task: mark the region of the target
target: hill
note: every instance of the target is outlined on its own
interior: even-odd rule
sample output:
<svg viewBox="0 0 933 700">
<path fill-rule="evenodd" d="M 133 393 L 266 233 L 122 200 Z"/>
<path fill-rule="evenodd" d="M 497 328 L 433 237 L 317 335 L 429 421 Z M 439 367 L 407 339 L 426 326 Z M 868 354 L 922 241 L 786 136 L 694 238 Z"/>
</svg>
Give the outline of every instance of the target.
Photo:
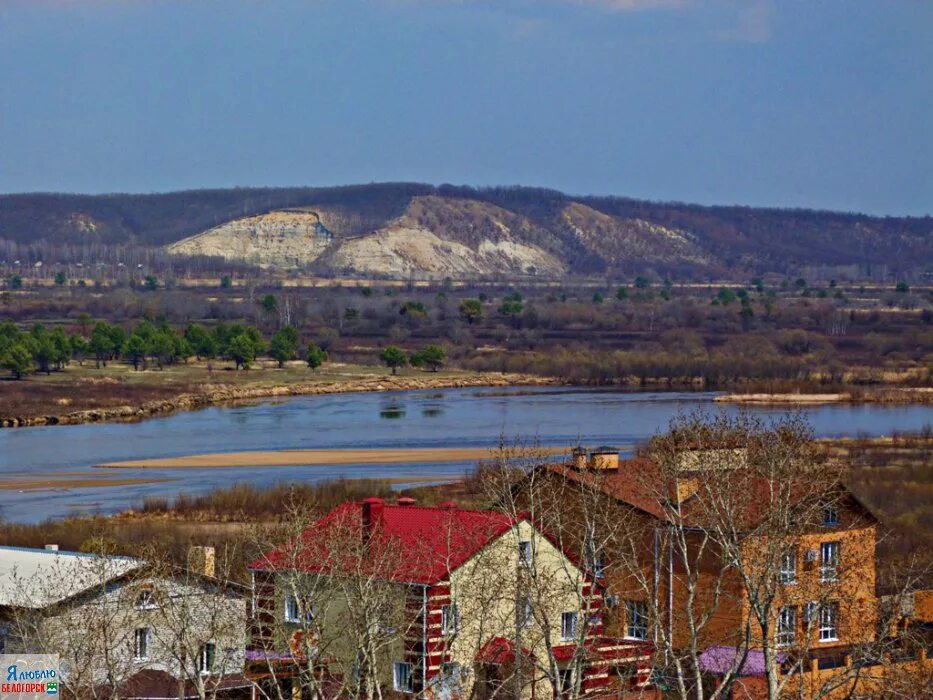
<svg viewBox="0 0 933 700">
<path fill-rule="evenodd" d="M 774 272 L 786 274 L 807 266 L 884 266 L 896 272 L 921 272 L 933 265 L 933 217 L 874 217 L 850 213 L 650 202 L 618 197 L 574 197 L 550 190 L 518 187 L 481 189 L 408 183 L 386 183 L 338 187 L 205 190 L 146 195 L 96 195 L 30 194 L 0 196 L 0 257 L 17 254 L 24 246 L 41 259 L 42 247 L 81 246 L 122 246 L 166 249 L 170 254 L 213 256 L 271 268 L 304 268 L 327 274 L 358 273 L 392 276 L 458 276 L 528 274 L 553 277 L 568 274 L 636 273 L 650 268 L 658 272 L 702 276 Z"/>
</svg>

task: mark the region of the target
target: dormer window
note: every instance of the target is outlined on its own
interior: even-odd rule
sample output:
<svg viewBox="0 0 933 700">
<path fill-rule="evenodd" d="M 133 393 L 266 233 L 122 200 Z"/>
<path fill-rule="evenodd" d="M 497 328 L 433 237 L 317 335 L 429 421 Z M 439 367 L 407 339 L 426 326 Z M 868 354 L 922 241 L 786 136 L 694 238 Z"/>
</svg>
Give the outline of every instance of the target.
<svg viewBox="0 0 933 700">
<path fill-rule="evenodd" d="M 523 540 L 518 543 L 519 559 L 519 564 L 530 567 L 532 563 L 532 542 L 527 540 Z"/>
<path fill-rule="evenodd" d="M 834 505 L 827 505 L 823 507 L 823 526 L 835 526 L 839 524 L 839 516 L 837 507 Z"/>
<path fill-rule="evenodd" d="M 149 610 L 157 608 L 158 606 L 154 590 L 150 589 L 144 589 L 138 593 L 136 600 L 136 608 L 139 610 Z"/>
</svg>

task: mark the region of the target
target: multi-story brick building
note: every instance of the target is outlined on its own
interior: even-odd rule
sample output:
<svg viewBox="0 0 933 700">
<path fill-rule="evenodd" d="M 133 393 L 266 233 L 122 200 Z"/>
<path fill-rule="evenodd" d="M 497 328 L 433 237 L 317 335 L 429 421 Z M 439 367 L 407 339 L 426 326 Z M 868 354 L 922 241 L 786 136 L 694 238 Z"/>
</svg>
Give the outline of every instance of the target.
<svg viewBox="0 0 933 700">
<path fill-rule="evenodd" d="M 650 643 L 606 636 L 602 626 L 603 602 L 601 591 L 579 564 L 527 518 L 495 512 L 460 509 L 450 502 L 439 507 L 419 507 L 409 498 L 392 505 L 375 498 L 340 506 L 290 542 L 251 564 L 254 583 L 254 630 L 248 656 L 254 676 L 262 682 L 289 685 L 294 696 L 315 691 L 337 694 L 349 689 L 367 696 L 366 687 L 431 697 L 500 696 L 506 686 L 511 697 L 562 694 L 568 697 L 590 697 L 644 690 L 648 683 Z"/>
</svg>

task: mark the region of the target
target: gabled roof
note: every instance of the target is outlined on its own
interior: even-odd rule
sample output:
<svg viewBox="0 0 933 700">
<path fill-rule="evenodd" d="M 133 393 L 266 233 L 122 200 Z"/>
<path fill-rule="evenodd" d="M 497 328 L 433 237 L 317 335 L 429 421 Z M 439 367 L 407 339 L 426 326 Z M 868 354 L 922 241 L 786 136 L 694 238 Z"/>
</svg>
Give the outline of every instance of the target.
<svg viewBox="0 0 933 700">
<path fill-rule="evenodd" d="M 20 607 L 38 609 L 60 602 L 103 584 L 120 578 L 144 566 L 144 562 L 130 557 L 111 556 L 103 557 L 95 554 L 31 548 L 0 546 L 0 606 Z"/>
<path fill-rule="evenodd" d="M 552 464 L 546 466 L 551 472 L 578 483 L 598 486 L 603 492 L 621 502 L 625 503 L 658 519 L 667 519 L 659 497 L 661 474 L 656 464 L 649 459 L 635 458 L 620 461 L 618 470 L 579 470 L 568 464 Z M 637 472 L 638 478 L 632 478 Z"/>
<path fill-rule="evenodd" d="M 297 538 L 250 564 L 250 570 L 283 571 L 295 570 L 326 574 L 352 571 L 401 582 L 432 584 L 443 580 L 487 545 L 514 527 L 521 519 L 492 511 L 464 510 L 453 507 L 431 507 L 383 504 L 380 498 L 342 504 L 307 529 Z"/>
</svg>

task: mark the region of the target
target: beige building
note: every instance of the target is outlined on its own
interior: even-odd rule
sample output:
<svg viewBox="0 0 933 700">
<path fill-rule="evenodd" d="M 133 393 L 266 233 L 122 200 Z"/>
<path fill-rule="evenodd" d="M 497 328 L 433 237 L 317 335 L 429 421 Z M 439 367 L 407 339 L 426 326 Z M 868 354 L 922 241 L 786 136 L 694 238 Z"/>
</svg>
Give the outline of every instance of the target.
<svg viewBox="0 0 933 700">
<path fill-rule="evenodd" d="M 584 697 L 604 694 L 611 686 L 623 693 L 647 688 L 649 643 L 610 638 L 603 635 L 602 594 L 577 563 L 527 519 L 490 511 L 463 510 L 450 503 L 434 508 L 419 507 L 409 498 L 392 505 L 375 498 L 339 507 L 287 545 L 253 563 L 255 628 L 248 655 L 250 672 L 267 684 L 287 685 L 294 698 L 320 691 L 335 695 L 346 691 L 374 697 L 378 691 L 439 697 L 545 696 Z"/>
</svg>

